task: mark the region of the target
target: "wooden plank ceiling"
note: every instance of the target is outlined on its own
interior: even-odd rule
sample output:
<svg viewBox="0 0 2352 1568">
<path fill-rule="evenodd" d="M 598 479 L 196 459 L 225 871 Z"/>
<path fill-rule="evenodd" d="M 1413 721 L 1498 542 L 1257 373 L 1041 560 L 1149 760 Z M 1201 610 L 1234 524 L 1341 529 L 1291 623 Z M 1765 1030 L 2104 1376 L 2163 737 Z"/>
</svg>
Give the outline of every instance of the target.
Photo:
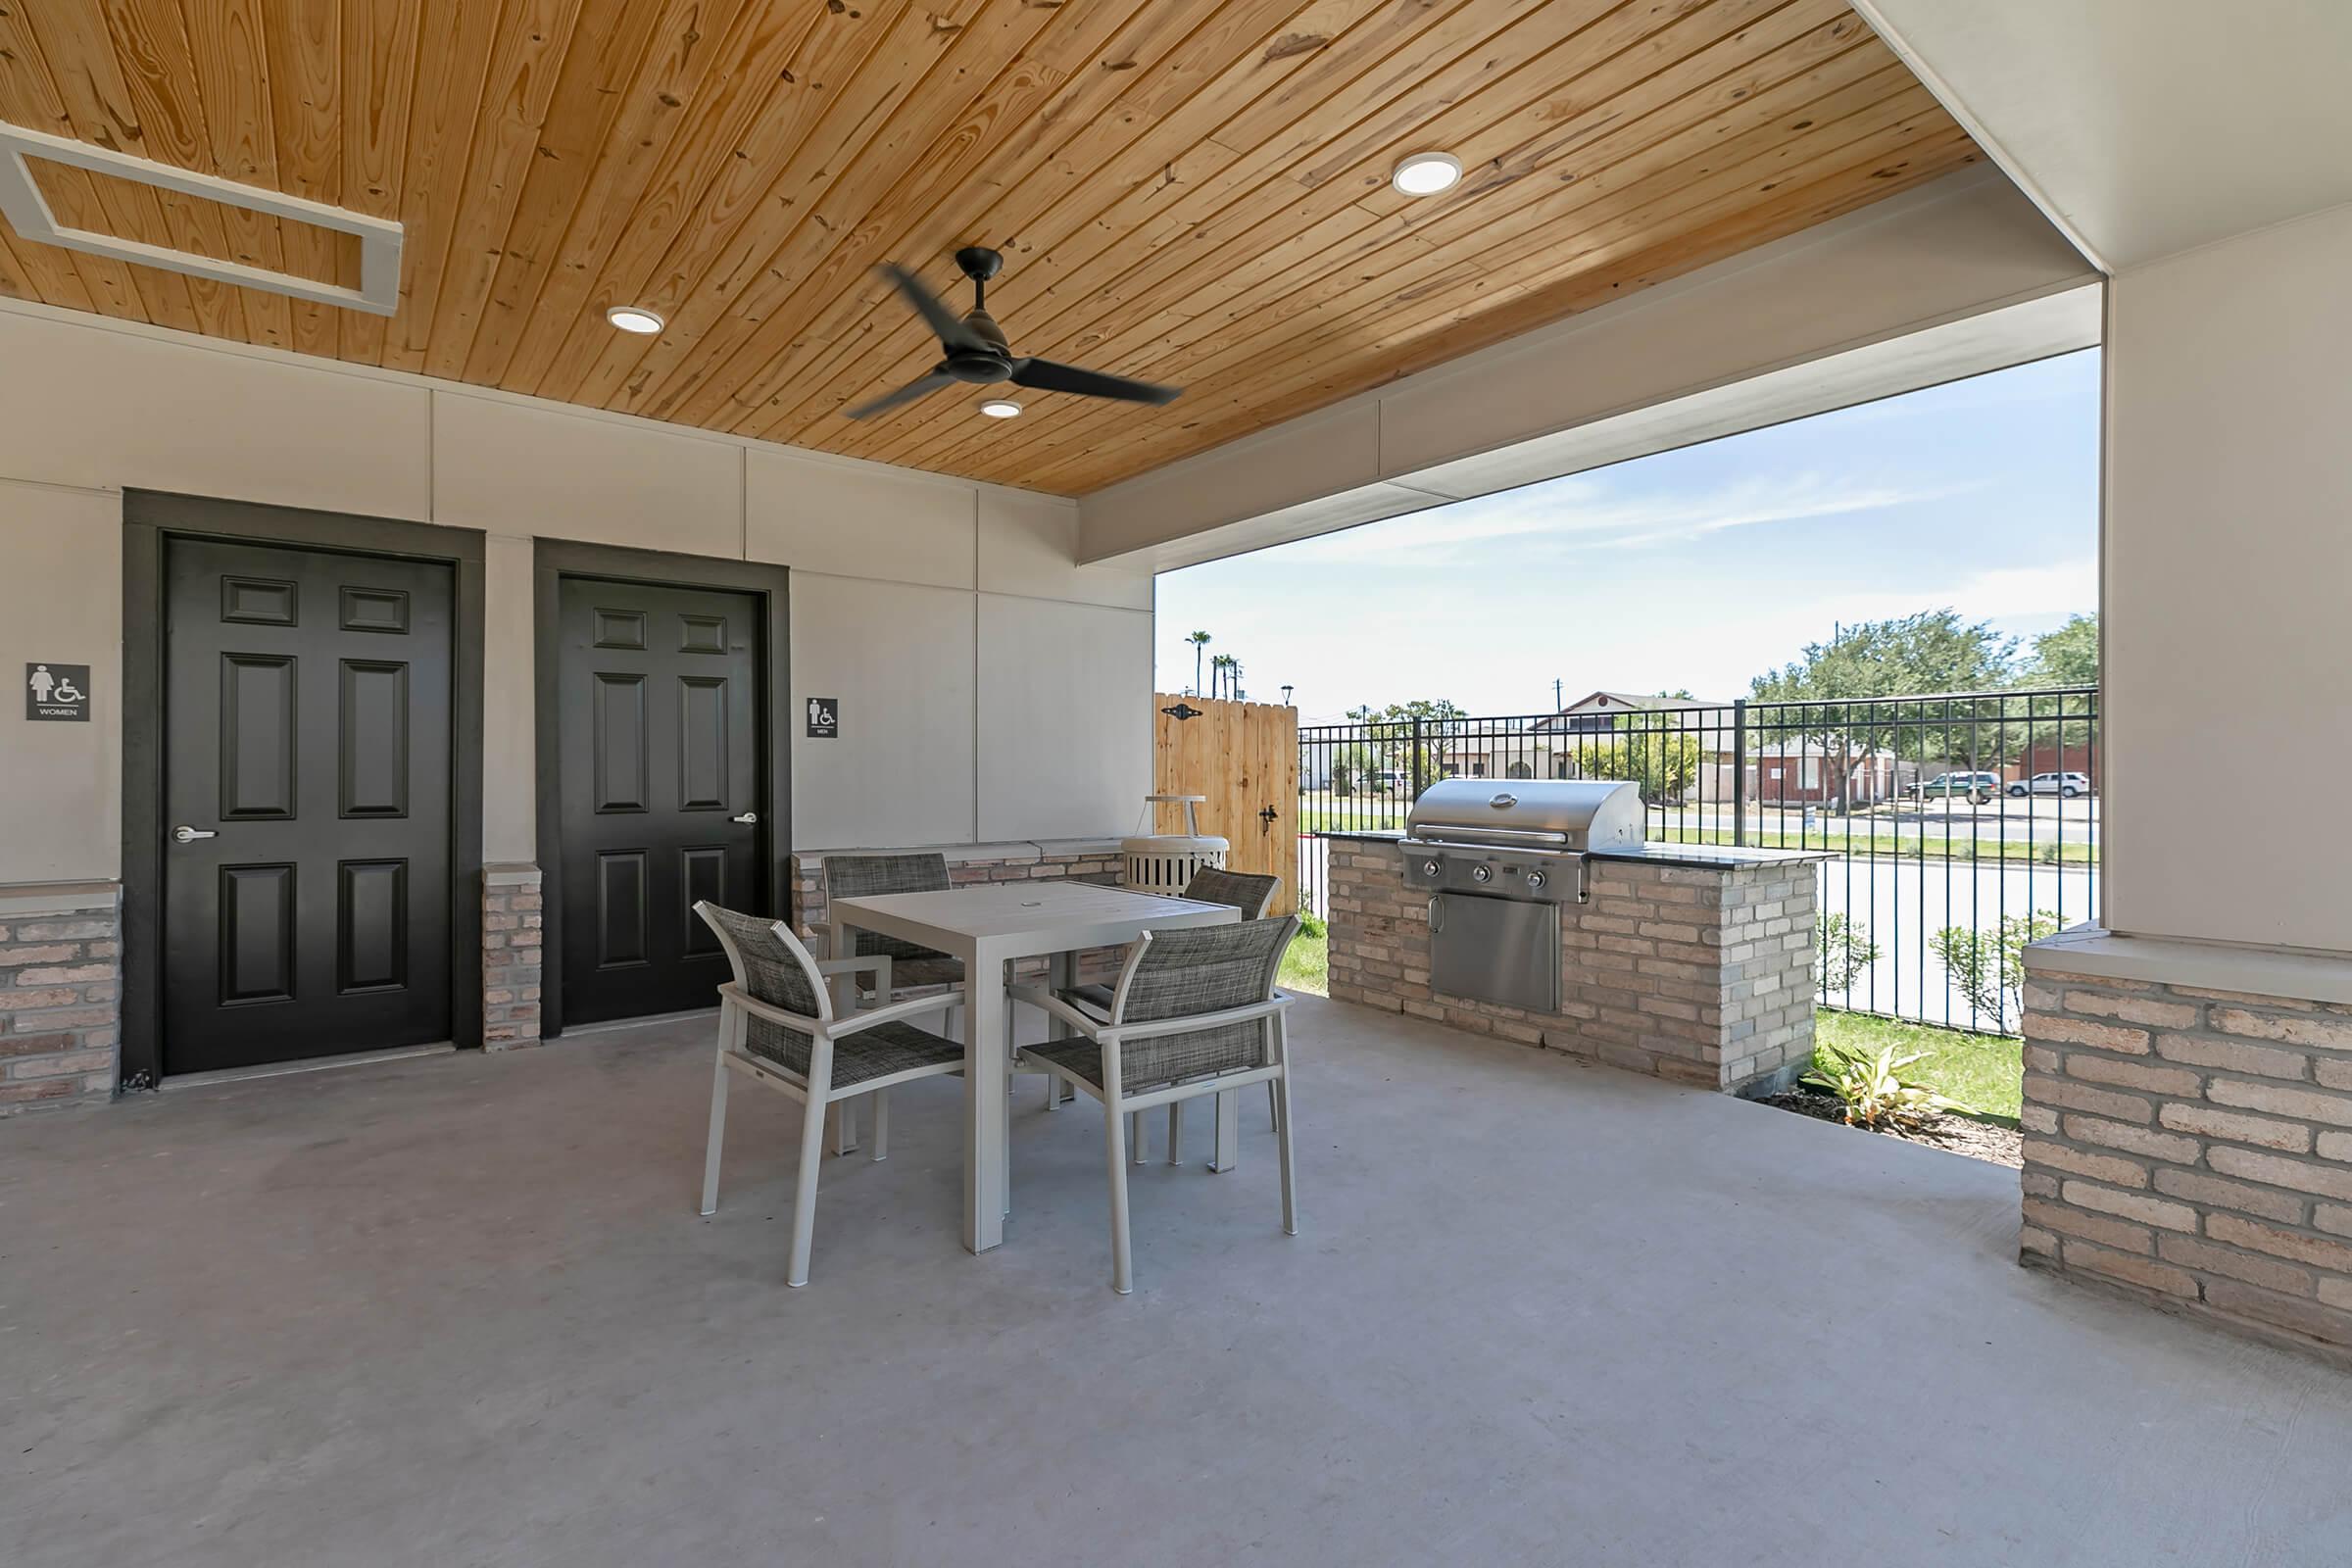
<svg viewBox="0 0 2352 1568">
<path fill-rule="evenodd" d="M 0 0 L 0 119 L 401 220 L 408 227 L 400 313 L 389 320 L 73 254 L 0 230 L 0 290 L 52 304 L 1057 493 L 1080 494 L 1867 204 L 1978 158 L 1968 138 L 1841 0 Z M 957 387 L 864 423 L 838 411 L 928 370 L 937 348 L 871 269 L 898 260 L 962 309 L 969 297 L 948 257 L 968 242 L 1006 252 L 989 306 L 1019 351 L 1189 388 L 1164 410 L 1031 392 L 1019 420 L 979 418 L 977 390 Z M 42 185 L 69 221 L 328 277 L 343 262 L 317 230 L 51 168 Z M 1450 193 L 1412 201 L 1387 183 L 1399 156 L 1433 147 L 1458 155 L 1470 172 Z M 669 323 L 650 339 L 612 330 L 605 308 L 649 305 Z"/>
</svg>

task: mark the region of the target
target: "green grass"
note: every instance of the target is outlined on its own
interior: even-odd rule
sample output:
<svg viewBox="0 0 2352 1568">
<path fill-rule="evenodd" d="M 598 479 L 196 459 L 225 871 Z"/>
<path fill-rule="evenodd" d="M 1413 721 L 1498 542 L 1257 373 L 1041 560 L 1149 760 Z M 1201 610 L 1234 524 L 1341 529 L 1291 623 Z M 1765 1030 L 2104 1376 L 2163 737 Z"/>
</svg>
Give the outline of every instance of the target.
<svg viewBox="0 0 2352 1568">
<path fill-rule="evenodd" d="M 2022 1042 L 2015 1038 L 1925 1025 L 1822 1007 L 1817 1015 L 1817 1042 L 1875 1054 L 1891 1045 L 1898 1054 L 1922 1054 L 1923 1059 L 1905 1069 L 1905 1076 L 1961 1104 L 1984 1119 L 2014 1126 L 2019 1114 L 2022 1090 Z"/>
<path fill-rule="evenodd" d="M 1321 996 L 1328 995 L 1328 934 L 1311 934 L 1303 930 L 1294 938 L 1285 956 L 1277 984 L 1283 989 Z"/>
</svg>

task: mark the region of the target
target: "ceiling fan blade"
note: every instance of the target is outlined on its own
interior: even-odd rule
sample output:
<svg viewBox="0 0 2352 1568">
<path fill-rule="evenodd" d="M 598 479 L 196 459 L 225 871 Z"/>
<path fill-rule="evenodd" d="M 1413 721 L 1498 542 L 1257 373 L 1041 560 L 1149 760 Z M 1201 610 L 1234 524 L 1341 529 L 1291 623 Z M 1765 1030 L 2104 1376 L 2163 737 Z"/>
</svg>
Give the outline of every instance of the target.
<svg viewBox="0 0 2352 1568">
<path fill-rule="evenodd" d="M 890 279 L 947 349 L 985 350 L 988 346 L 956 316 L 913 274 L 892 264 L 884 263 L 877 270 Z"/>
<path fill-rule="evenodd" d="M 939 370 L 935 370 L 883 396 L 845 411 L 846 416 L 853 419 L 862 419 L 911 402 L 943 387 L 954 384 L 955 378 Z"/>
<path fill-rule="evenodd" d="M 1035 358 L 1015 361 L 1007 378 L 1022 387 L 1164 406 L 1181 395 L 1182 389 L 1154 384 Z"/>
</svg>

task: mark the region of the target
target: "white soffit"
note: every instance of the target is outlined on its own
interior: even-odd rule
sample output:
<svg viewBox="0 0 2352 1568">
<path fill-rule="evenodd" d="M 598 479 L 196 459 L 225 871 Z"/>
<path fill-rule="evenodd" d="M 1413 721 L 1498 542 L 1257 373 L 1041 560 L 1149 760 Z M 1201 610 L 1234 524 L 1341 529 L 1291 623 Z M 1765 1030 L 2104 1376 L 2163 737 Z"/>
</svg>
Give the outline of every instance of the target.
<svg viewBox="0 0 2352 1568">
<path fill-rule="evenodd" d="M 2352 200 L 2352 95 L 2344 81 L 2352 63 L 2352 2 L 2332 0 L 1852 0 L 1859 12 L 1983 147 L 2093 262 L 2110 273 Z"/>
<path fill-rule="evenodd" d="M 2087 346 L 2099 341 L 2098 272 L 1999 172 L 1982 169 L 1945 179 L 1081 498 L 1081 559 L 1162 571 L 1573 472 Z"/>
<path fill-rule="evenodd" d="M 1613 417 L 1322 497 L 1167 542 L 1104 564 L 1166 571 L 1475 498 L 2086 348 L 2101 341 L 2103 288 L 2090 284 L 1619 415 Z"/>
<path fill-rule="evenodd" d="M 0 214 L 23 239 L 327 305 L 390 316 L 397 311 L 402 224 L 286 194 L 192 172 L 64 137 L 0 122 Z M 42 160 L 354 236 L 361 245 L 361 282 L 358 289 L 86 229 L 61 227 L 33 176 L 27 159 Z"/>
</svg>

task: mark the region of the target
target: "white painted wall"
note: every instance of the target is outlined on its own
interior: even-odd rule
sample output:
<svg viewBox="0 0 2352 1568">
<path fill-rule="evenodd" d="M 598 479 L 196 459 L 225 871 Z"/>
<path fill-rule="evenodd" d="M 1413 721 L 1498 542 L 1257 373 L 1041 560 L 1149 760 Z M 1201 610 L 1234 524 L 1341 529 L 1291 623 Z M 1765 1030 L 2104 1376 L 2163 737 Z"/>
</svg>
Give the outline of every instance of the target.
<svg viewBox="0 0 2352 1568">
<path fill-rule="evenodd" d="M 702 433 L 509 395 L 183 336 L 14 302 L 0 302 L 0 670 L 45 657 L 94 664 L 104 698 L 90 726 L 24 724 L 20 698 L 0 710 L 0 884 L 119 876 L 121 489 L 147 488 L 478 528 L 487 538 L 484 850 L 491 861 L 534 859 L 532 538 L 541 536 L 784 564 L 795 568 L 793 665 L 796 690 L 845 700 L 840 740 L 795 740 L 795 847 L 970 842 L 1011 836 L 1097 836 L 1124 830 L 1150 785 L 1151 577 L 1075 563 L 1076 503 Z M 988 669 L 990 658 L 1035 658 L 1042 650 L 1088 672 L 1080 684 Z M 1041 768 L 1054 787 L 1016 796 L 1004 786 L 1007 769 Z M 1079 688 L 1127 705 L 1117 713 L 1070 704 Z"/>
<path fill-rule="evenodd" d="M 2104 507 L 2106 923 L 2118 932 L 2352 953 L 2352 843 L 2338 827 L 2336 803 L 2352 767 L 2352 206 L 2121 272 L 2110 285 Z"/>
<path fill-rule="evenodd" d="M 0 708 L 0 884 L 114 880 L 120 876 L 121 692 L 121 510 L 115 498 L 82 490 L 0 483 L 0 667 L 12 687 Z M 24 722 L 24 664 L 42 662 L 91 664 L 94 703 L 88 723 Z"/>
</svg>

